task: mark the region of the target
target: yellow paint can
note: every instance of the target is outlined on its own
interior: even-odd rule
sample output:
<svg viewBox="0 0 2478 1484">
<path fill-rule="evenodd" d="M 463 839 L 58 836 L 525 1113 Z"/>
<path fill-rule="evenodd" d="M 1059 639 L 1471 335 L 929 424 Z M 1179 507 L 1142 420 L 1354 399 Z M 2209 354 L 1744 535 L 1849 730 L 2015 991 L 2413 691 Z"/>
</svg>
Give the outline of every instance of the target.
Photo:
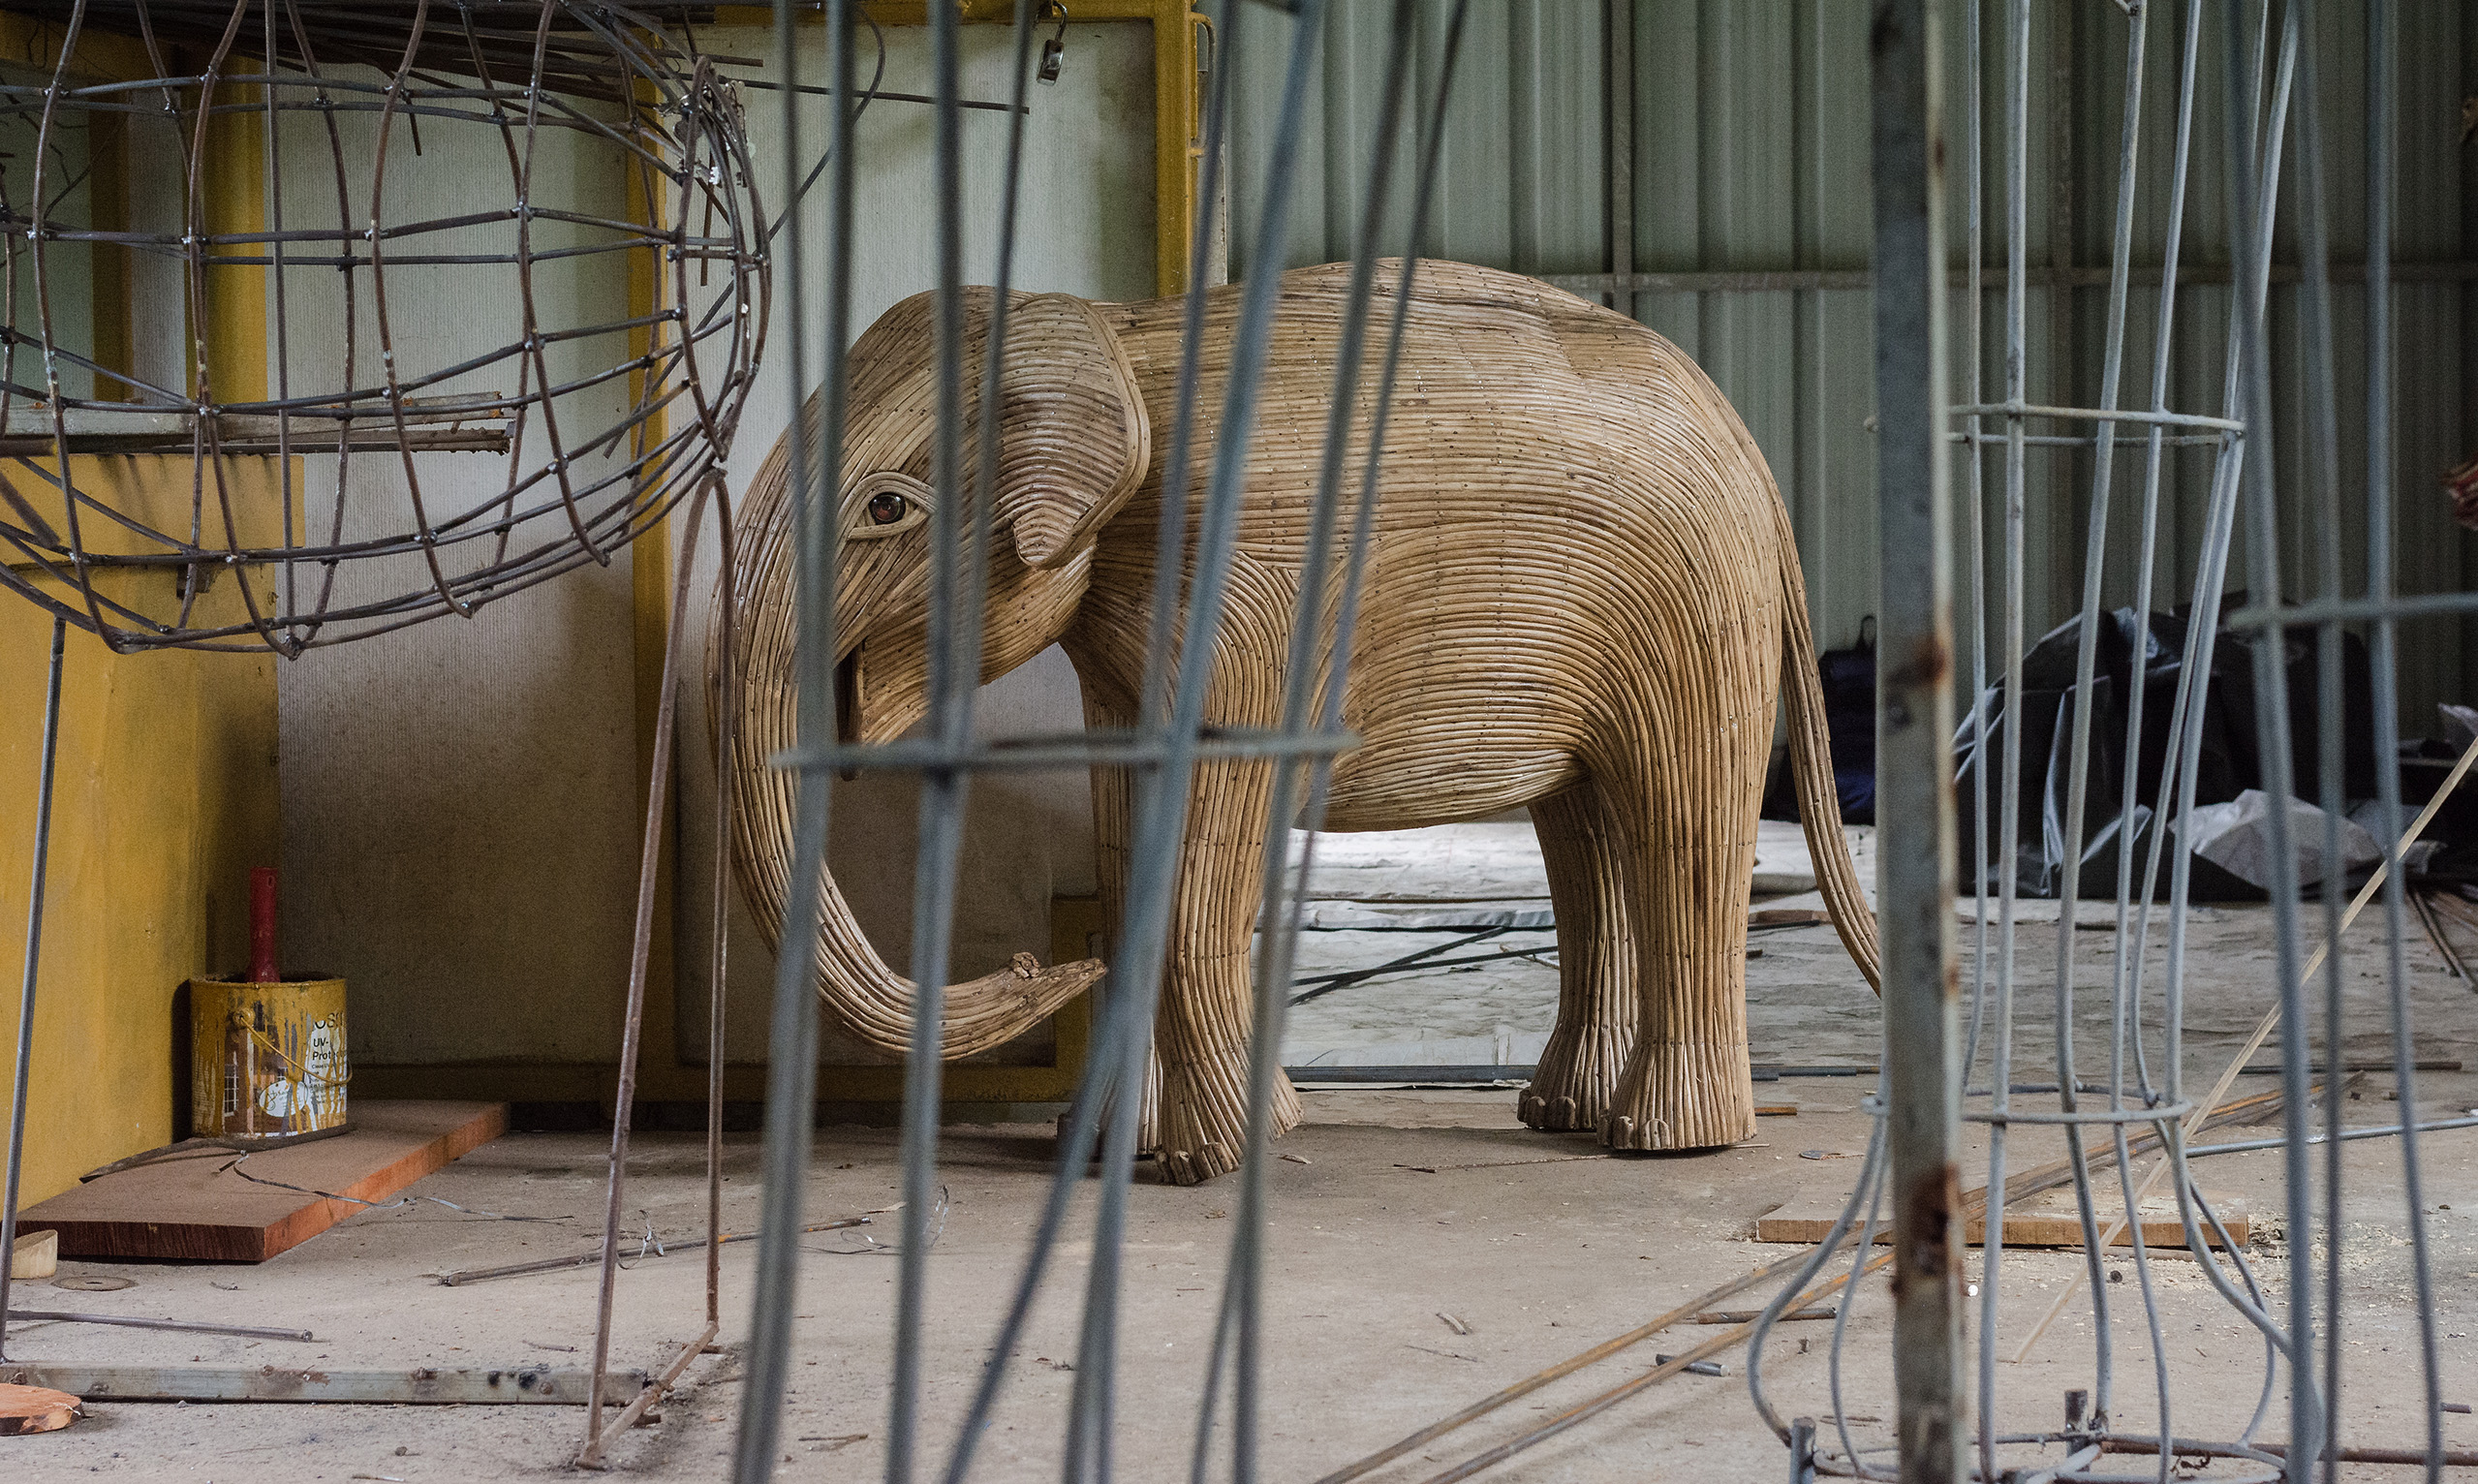
<svg viewBox="0 0 2478 1484">
<path fill-rule="evenodd" d="M 199 1137 L 281 1143 L 341 1130 L 347 1126 L 347 1094 L 350 1072 L 345 1027 L 346 982 L 339 978 L 306 978 L 263 982 L 208 976 L 190 980 L 193 1035 L 193 1132 Z"/>
</svg>

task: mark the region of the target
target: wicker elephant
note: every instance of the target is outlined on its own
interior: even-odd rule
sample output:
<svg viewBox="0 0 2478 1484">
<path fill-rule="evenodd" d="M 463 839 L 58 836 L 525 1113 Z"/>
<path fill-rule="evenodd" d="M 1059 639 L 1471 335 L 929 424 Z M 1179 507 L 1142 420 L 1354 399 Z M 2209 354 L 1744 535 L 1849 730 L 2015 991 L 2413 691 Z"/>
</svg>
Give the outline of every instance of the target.
<svg viewBox="0 0 2478 1484">
<path fill-rule="evenodd" d="M 1812 854 L 1843 943 L 1874 982 L 1875 931 L 1837 822 L 1803 582 L 1789 525 L 1763 458 L 1730 407 L 1691 359 L 1642 325 L 1520 275 L 1435 262 L 1419 267 L 1383 463 L 1357 656 L 1345 695 L 1345 721 L 1365 742 L 1335 765 L 1327 828 L 1394 829 L 1468 820 L 1529 805 L 1544 848 L 1561 948 L 1561 1009 L 1519 1116 L 1539 1129 L 1594 1128 L 1619 1150 L 1685 1149 L 1736 1143 L 1754 1131 L 1744 999 L 1748 891 L 1779 685 L 1786 682 L 1792 755 Z M 1004 674 L 1057 642 L 1075 665 L 1091 726 L 1132 725 L 1182 331 L 1181 299 L 1107 304 L 1049 294 L 1018 296 L 1009 313 L 983 678 Z M 931 300 L 924 294 L 889 309 L 851 351 L 836 657 L 844 734 L 892 740 L 925 714 L 925 589 L 934 398 Z M 1269 764 L 1217 761 L 1200 769 L 1184 850 L 1156 1036 L 1148 1143 L 1172 1180 L 1197 1182 L 1232 1168 L 1244 1130 L 1250 952 L 1270 797 Z M 1285 273 L 1206 717 L 1231 727 L 1274 725 L 1347 280 L 1347 264 Z M 764 759 L 791 740 L 795 708 L 786 448 L 777 447 L 747 499 L 737 768 L 745 792 L 735 854 L 759 922 L 780 924 L 788 886 L 792 785 Z M 829 879 L 817 962 L 825 1005 L 845 1031 L 891 1053 L 909 1044 L 912 986 L 878 958 Z M 1019 966 L 946 990 L 945 1052 L 959 1058 L 1012 1038 L 1101 975 L 1096 961 L 1043 968 Z M 1113 924 L 1125 891 L 1132 793 L 1120 771 L 1095 777 L 1104 910 Z M 1221 289 L 1209 300 L 1193 486 L 1202 489 L 1238 299 Z M 977 366 L 990 292 L 969 296 L 965 365 Z M 1280 1085 L 1279 1128 L 1298 1121 L 1296 1095 Z M 1380 335 L 1394 297 L 1381 287 L 1370 313 Z"/>
</svg>

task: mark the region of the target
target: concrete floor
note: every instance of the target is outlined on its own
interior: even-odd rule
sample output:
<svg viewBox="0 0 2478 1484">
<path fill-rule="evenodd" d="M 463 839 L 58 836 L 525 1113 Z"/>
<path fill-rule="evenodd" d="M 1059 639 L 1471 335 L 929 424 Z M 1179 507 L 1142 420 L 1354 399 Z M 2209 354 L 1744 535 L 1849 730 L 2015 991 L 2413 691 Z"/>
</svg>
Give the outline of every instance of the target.
<svg viewBox="0 0 2478 1484">
<path fill-rule="evenodd" d="M 1610 1158 L 1587 1135 L 1538 1135 L 1515 1123 L 1513 1090 L 1316 1092 L 1274 1164 L 1263 1477 L 1305 1482 L 1789 1251 L 1750 1240 L 1756 1218 L 1782 1202 L 1845 1194 L 1869 1133 L 1864 1078 L 1786 1078 L 1758 1092 L 1800 1108 L 1738 1148 L 1680 1156 Z M 306 1346 L 51 1323 L 17 1327 L 11 1357 L 55 1363 L 319 1366 L 326 1369 L 580 1363 L 591 1337 L 591 1269 L 445 1288 L 435 1274 L 591 1249 L 601 1205 L 601 1136 L 523 1132 L 500 1139 L 414 1189 L 521 1223 L 423 1204 L 370 1213 L 258 1268 L 65 1263 L 139 1281 L 115 1294 L 20 1289 L 19 1306 L 311 1327 Z M 108 1404 L 63 1434 L 0 1441 L 0 1479 L 483 1480 L 564 1476 L 583 1417 L 568 1407 L 179 1407 Z M 951 1208 L 934 1255 L 924 1374 L 935 1459 L 985 1364 L 1007 1368 L 1006 1397 L 974 1478 L 1056 1478 L 1089 1244 L 1071 1243 L 1050 1276 L 1022 1345 L 1002 1357 L 987 1351 L 1046 1183 L 1055 1145 L 1046 1125 L 950 1128 L 941 1157 Z M 1183 1478 L 1237 1187 L 1157 1185 L 1140 1173 L 1129 1232 L 1117 1477 Z M 895 1260 L 840 1232 L 805 1243 L 782 1477 L 841 1480 L 882 1475 Z M 2344 1438 L 2359 1445 L 2412 1445 L 2423 1428 L 2397 1140 L 2346 1145 Z M 1741 1350 L 1719 1378 L 1678 1376 L 1494 1470 L 1508 1480 L 1778 1479 L 1785 1456 L 1751 1409 Z M 1547 1027 L 1555 974 L 1516 959 L 1504 974 L 1401 976 L 1335 992 L 1286 1047 L 1360 1060 Z M 1870 1064 L 1877 1058 L 1875 1005 L 1826 927 L 1769 934 L 1749 973 L 1753 1060 L 1788 1064 Z M 2152 1268 L 2178 1435 L 2227 1438 L 2244 1425 L 2260 1389 L 2262 1344 L 2187 1258 L 2160 1258 Z M 611 1461 L 617 1473 L 662 1481 L 722 1478 L 732 1447 L 755 1249 L 742 1244 L 723 1255 L 726 1346 Z M 2478 1128 L 2430 1136 L 2424 1161 L 2449 1400 L 2478 1399 Z M 2215 1075 L 2263 1010 L 2272 945 L 2264 908 L 2209 908 L 2189 922 L 2187 1076 Z M 1714 1333 L 1688 1325 L 1540 1391 L 1375 1476 L 1387 1484 L 1424 1478 Z M 695 1252 L 637 1262 L 622 1281 L 617 1362 L 651 1369 L 701 1319 L 702 1260 Z M 1998 1366 L 2002 1428 L 2053 1426 L 2066 1389 L 2093 1384 L 2096 1331 L 2080 1299 L 2025 1364 Z M 893 1131 L 821 1129 L 806 1192 L 813 1220 L 870 1212 L 899 1198 Z M 1889 1297 L 1872 1278 L 1851 1304 L 1841 1408 L 1863 1446 L 1889 1438 Z M 644 1136 L 628 1208 L 666 1236 L 701 1228 L 700 1141 Z M 2053 1078 L 2054 905 L 2026 904 L 2022 937 L 2016 1077 Z M 2158 1401 L 2133 1264 L 2109 1261 L 2118 1425 L 2155 1428 Z M 2249 1199 L 2257 1221 L 2250 1257 L 2278 1303 L 2286 1251 L 2277 1153 L 2223 1156 L 2199 1166 L 2207 1187 Z M 2478 1061 L 2478 1001 L 2419 943 L 2410 954 L 2422 1057 Z M 1762 1359 L 1780 1415 L 1831 1415 L 1829 1324 L 1779 1329 Z M 2011 1252 L 2002 1266 L 2001 1354 L 2086 1268 L 2075 1252 Z M 1311 966 L 1376 963 L 1431 939 L 1350 929 L 1319 936 Z M 2348 964 L 2351 1055 L 2384 1054 L 2380 978 Z M 756 1138 L 728 1144 L 725 1225 L 746 1231 L 757 1221 Z M 2416 1113 L 2436 1119 L 2478 1106 L 2478 1070 L 2424 1075 Z M 2089 994 L 2077 1020 L 2087 1076 L 2105 1067 L 2104 994 Z M 2397 1122 L 2389 1075 L 2368 1076 L 2350 1121 Z M 2080 980 L 2105 986 L 2110 933 L 2073 935 Z M 2015 1168 L 2060 1152 L 2035 1131 L 2015 1135 Z M 2478 1417 L 2450 1414 L 2447 1441 L 2478 1448 Z M 1966 1187 L 1985 1177 L 1980 1144 L 1963 1169 Z M 1088 1231 L 1089 1187 L 1070 1234 Z M 2343 1477 L 2410 1477 L 2371 1467 Z"/>
<path fill-rule="evenodd" d="M 1788 1250 L 1748 1241 L 1754 1218 L 1786 1198 L 1841 1194 L 1858 1161 L 1799 1157 L 1862 1149 L 1868 1124 L 1847 1082 L 1799 1084 L 1799 1116 L 1767 1120 L 1752 1144 L 1697 1156 L 1611 1159 L 1584 1136 L 1536 1134 L 1514 1126 L 1507 1092 L 1317 1093 L 1275 1166 L 1264 1477 L 1307 1481 Z M 575 1363 L 590 1337 L 591 1269 L 445 1288 L 432 1274 L 589 1247 L 600 1140 L 577 1134 L 505 1137 L 416 1188 L 473 1207 L 553 1219 L 543 1225 L 486 1221 L 432 1206 L 365 1215 L 259 1268 L 69 1263 L 66 1272 L 119 1272 L 139 1285 L 109 1295 L 21 1290 L 21 1303 L 314 1328 L 309 1346 L 50 1324 L 19 1327 L 12 1352 L 51 1363 L 263 1364 L 331 1368 Z M 105 1404 L 65 1433 L 0 1441 L 0 1475 L 15 1481 L 108 1476 L 215 1480 L 521 1480 L 564 1475 L 582 1417 L 568 1407 L 180 1407 Z M 1236 1191 L 1229 1183 L 1183 1189 L 1139 1183 L 1131 1220 L 1118 1477 L 1147 1481 L 1181 1476 Z M 1053 1152 L 1046 1129 L 1026 1126 L 950 1129 L 944 1152 L 951 1212 L 932 1262 L 926 1405 L 942 1451 L 981 1364 Z M 804 1255 L 783 1477 L 842 1480 L 880 1474 L 895 1261 L 820 1235 Z M 1721 1379 L 1679 1376 L 1499 1469 L 1506 1480 L 1776 1479 L 1784 1456 L 1751 1413 L 1740 1351 Z M 2416 1436 L 2412 1315 L 2388 1140 L 2347 1146 L 2357 1207 L 2347 1224 L 2349 1440 L 2401 1444 Z M 1055 1478 L 1087 1247 L 1073 1246 L 1056 1269 L 1022 1345 L 1006 1356 L 1007 1398 L 976 1478 Z M 2186 1260 L 2153 1264 L 2184 1435 L 2226 1436 L 2252 1409 L 2261 1347 Z M 2478 1134 L 2436 1136 L 2427 1165 L 2451 1397 L 2477 1400 Z M 722 1478 L 739 1407 L 739 1358 L 729 1351 L 697 1365 L 692 1385 L 616 1452 L 616 1472 L 662 1481 Z M 1378 1476 L 1411 1480 L 1492 1444 L 1712 1332 L 1688 1326 L 1550 1387 Z M 696 1325 L 702 1261 L 691 1253 L 640 1262 L 622 1281 L 618 1359 L 648 1367 Z M 809 1207 L 820 1219 L 891 1204 L 898 1180 L 891 1131 L 842 1128 L 821 1133 Z M 2066 1388 L 2091 1384 L 2092 1325 L 2079 1303 L 2029 1363 L 2001 1367 L 2006 1425 L 2047 1424 Z M 1852 1307 L 1843 1409 L 1863 1441 L 1883 1441 L 1889 1314 L 1882 1282 L 1871 1279 Z M 662 1233 L 695 1229 L 701 1187 L 695 1140 L 654 1137 L 631 1200 Z M 1791 1324 L 1768 1345 L 1766 1375 L 1782 1415 L 1829 1414 L 1826 1324 Z M 2015 1335 L 2082 1267 L 2075 1254 L 2009 1253 L 2005 1332 Z M 2121 1302 L 2110 1325 L 2121 1356 L 2117 1414 L 2139 1426 L 2155 1408 L 2138 1306 Z M 2209 1179 L 2268 1210 L 2278 1199 L 2276 1154 L 2216 1159 Z M 727 1225 L 744 1229 L 756 1217 L 755 1140 L 731 1140 Z M 752 1247 L 724 1255 L 727 1343 L 747 1334 Z M 2478 1076 L 2432 1077 L 2431 1116 L 2478 1100 Z M 2285 1247 L 2269 1231 L 2253 1243 L 2258 1269 L 2277 1281 Z M 2478 1447 L 2478 1419 L 2446 1417 L 2453 1444 Z M 2369 1088 L 2368 1122 L 2397 1110 Z"/>
</svg>

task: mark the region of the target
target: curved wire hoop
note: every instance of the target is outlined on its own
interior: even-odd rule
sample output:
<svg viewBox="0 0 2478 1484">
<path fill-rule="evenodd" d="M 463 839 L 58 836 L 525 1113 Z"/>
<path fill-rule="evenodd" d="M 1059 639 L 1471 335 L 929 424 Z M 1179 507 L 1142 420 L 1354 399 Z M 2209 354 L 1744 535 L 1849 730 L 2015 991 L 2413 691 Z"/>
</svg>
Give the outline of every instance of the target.
<svg viewBox="0 0 2478 1484">
<path fill-rule="evenodd" d="M 55 0 L 19 7 L 46 21 L 48 72 L 0 74 L 0 132 L 33 147 L 0 186 L 0 261 L 8 268 L 0 335 L 0 583 L 122 651 L 163 647 L 299 652 L 480 607 L 589 562 L 604 564 L 723 467 L 762 346 L 769 293 L 767 239 L 737 88 L 665 21 L 683 7 L 565 0 L 489 8 L 393 0 L 342 13 L 288 0 Z M 126 355 L 105 355 L 77 302 L 81 278 L 104 314 L 107 273 L 182 302 L 180 333 L 133 325 Z M 505 475 L 479 479 L 427 454 L 497 453 Z M 188 461 L 187 478 L 125 465 L 124 454 Z M 108 201 L 95 168 L 107 154 L 131 184 Z"/>
</svg>

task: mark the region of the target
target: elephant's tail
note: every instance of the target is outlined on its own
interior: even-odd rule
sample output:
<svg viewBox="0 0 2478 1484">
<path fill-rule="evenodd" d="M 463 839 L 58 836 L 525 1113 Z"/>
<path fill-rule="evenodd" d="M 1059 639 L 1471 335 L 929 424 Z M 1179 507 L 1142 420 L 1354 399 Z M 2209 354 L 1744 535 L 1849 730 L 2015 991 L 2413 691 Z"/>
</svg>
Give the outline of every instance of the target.
<svg viewBox="0 0 2478 1484">
<path fill-rule="evenodd" d="M 1821 893 L 1846 951 L 1873 987 L 1881 992 L 1876 920 L 1862 889 L 1841 824 L 1820 678 L 1794 534 L 1785 509 L 1777 496 L 1772 502 L 1780 544 L 1785 636 L 1782 660 L 1790 757 L 1800 815 Z"/>
</svg>

